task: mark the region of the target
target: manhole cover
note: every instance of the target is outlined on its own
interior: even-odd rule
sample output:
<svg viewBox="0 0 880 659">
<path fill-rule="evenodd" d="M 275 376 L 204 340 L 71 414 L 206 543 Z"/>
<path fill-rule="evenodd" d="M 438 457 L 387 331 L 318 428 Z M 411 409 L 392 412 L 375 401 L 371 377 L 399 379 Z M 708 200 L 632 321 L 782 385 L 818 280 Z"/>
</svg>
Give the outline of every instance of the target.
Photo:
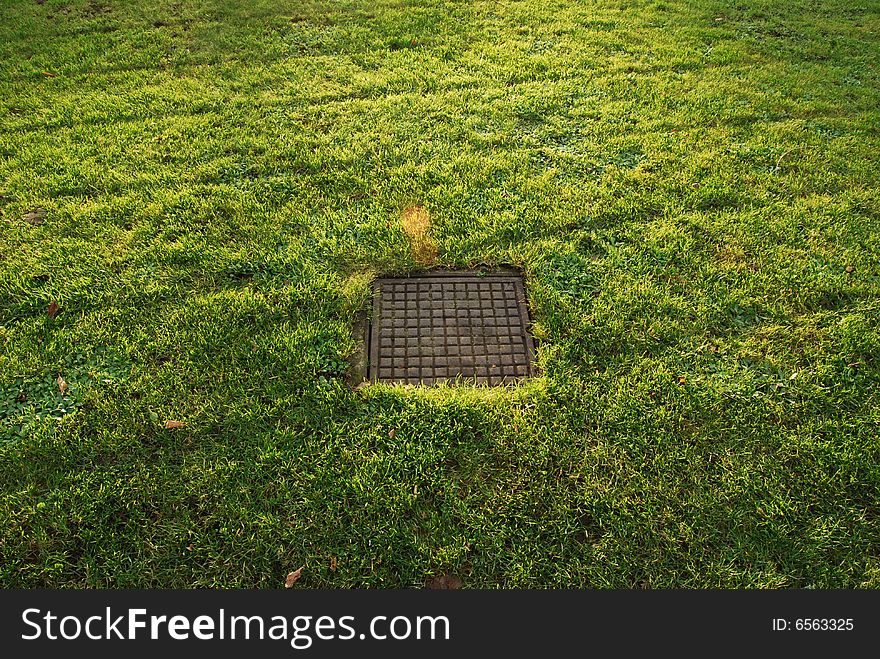
<svg viewBox="0 0 880 659">
<path fill-rule="evenodd" d="M 528 332 L 528 315 L 522 278 L 514 275 L 479 275 L 463 273 L 451 273 L 442 275 L 379 279 L 374 282 L 374 308 L 369 340 L 369 378 L 374 381 L 419 384 L 429 384 L 461 378 L 480 384 L 500 384 L 533 375 L 534 343 Z"/>
</svg>

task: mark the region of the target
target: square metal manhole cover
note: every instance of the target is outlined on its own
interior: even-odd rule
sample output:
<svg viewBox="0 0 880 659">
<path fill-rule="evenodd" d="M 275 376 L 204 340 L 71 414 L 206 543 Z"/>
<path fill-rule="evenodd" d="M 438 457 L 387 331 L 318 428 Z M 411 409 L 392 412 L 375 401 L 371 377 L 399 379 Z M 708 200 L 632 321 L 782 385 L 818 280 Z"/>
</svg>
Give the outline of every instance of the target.
<svg viewBox="0 0 880 659">
<path fill-rule="evenodd" d="M 405 278 L 378 278 L 373 285 L 373 317 L 369 335 L 368 376 L 372 381 L 417 384 L 428 384 L 460 378 L 480 384 L 503 384 L 534 374 L 534 344 L 528 330 L 529 318 L 522 278 L 516 275 L 479 275 L 461 272 Z"/>
</svg>

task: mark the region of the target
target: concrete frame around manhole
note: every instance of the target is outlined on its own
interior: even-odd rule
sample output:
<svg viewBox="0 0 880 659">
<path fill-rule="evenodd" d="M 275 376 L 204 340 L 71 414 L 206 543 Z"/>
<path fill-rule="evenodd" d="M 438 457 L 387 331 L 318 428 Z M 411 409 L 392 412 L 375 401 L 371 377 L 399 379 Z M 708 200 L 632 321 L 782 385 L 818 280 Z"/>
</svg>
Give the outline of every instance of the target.
<svg viewBox="0 0 880 659">
<path fill-rule="evenodd" d="M 367 335 L 368 364 L 366 377 L 373 382 L 428 385 L 441 382 L 497 385 L 512 383 L 535 374 L 535 357 L 534 342 L 529 330 L 530 318 L 523 280 L 518 272 L 507 269 L 490 271 L 429 271 L 408 277 L 380 278 L 373 281 L 373 312 Z"/>
</svg>

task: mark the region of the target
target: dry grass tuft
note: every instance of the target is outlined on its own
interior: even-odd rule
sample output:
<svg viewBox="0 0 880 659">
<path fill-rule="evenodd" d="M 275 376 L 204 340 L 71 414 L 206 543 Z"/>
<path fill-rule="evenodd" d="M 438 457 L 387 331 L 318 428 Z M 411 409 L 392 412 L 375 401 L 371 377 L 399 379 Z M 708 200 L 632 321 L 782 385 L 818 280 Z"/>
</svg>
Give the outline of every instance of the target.
<svg viewBox="0 0 880 659">
<path fill-rule="evenodd" d="M 423 206 L 413 205 L 405 208 L 401 215 L 401 226 L 410 239 L 413 257 L 417 264 L 424 266 L 432 265 L 436 260 L 439 252 L 430 234 L 431 222 L 429 213 Z"/>
</svg>

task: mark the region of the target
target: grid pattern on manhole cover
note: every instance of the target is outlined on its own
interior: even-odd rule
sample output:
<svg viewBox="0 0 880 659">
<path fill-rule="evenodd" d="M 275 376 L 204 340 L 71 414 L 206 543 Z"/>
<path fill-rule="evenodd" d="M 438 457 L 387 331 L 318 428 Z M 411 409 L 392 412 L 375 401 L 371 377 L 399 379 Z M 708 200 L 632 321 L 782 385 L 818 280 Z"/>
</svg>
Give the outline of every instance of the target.
<svg viewBox="0 0 880 659">
<path fill-rule="evenodd" d="M 439 276 L 399 279 L 379 279 L 374 284 L 374 310 L 370 338 L 369 378 L 375 381 L 417 384 L 430 384 L 462 378 L 480 384 L 502 384 L 533 374 L 534 347 L 528 329 L 528 315 L 522 279 L 516 276 Z"/>
</svg>

